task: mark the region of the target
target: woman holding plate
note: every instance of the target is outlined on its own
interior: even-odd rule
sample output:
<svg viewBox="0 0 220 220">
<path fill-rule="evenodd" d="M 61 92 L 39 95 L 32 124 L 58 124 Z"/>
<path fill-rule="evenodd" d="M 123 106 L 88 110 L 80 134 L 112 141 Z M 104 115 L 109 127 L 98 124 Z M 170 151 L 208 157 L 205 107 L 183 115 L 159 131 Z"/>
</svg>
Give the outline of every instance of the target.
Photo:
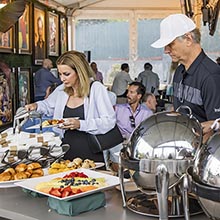
<svg viewBox="0 0 220 220">
<path fill-rule="evenodd" d="M 106 88 L 99 82 L 94 82 L 90 89 L 90 84 L 94 77 L 93 71 L 89 65 L 84 54 L 77 51 L 67 51 L 59 57 L 56 63 L 60 78 L 63 83 L 55 89 L 55 91 L 44 100 L 34 103 L 25 106 L 27 110 L 36 110 L 39 112 L 48 116 L 53 116 L 54 119 L 60 119 L 64 118 L 65 120 L 62 127 L 54 129 L 61 134 L 63 144 L 69 144 L 71 147 L 69 151 L 65 155 L 64 159 L 68 159 L 72 160 L 73 158 L 80 157 L 83 159 L 89 158 L 95 161 L 103 161 L 103 153 L 93 153 L 93 152 L 89 145 L 89 134 L 103 134 L 111 130 L 116 125 L 116 116 Z"/>
</svg>

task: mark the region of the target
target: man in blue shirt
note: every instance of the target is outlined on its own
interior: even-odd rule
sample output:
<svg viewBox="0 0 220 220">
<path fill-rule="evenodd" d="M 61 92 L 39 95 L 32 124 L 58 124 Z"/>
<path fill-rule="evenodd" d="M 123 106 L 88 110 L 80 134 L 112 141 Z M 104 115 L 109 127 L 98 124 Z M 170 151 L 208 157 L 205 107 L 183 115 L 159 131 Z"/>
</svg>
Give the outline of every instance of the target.
<svg viewBox="0 0 220 220">
<path fill-rule="evenodd" d="M 49 59 L 44 59 L 43 62 L 42 68 L 38 70 L 35 74 L 34 80 L 35 86 L 35 98 L 34 102 L 39 101 L 44 99 L 46 95 L 46 91 L 48 88 L 49 87 L 55 83 L 58 85 L 62 84 L 60 79 L 55 77 L 50 71 L 53 66 L 52 63 L 53 62 Z"/>
</svg>

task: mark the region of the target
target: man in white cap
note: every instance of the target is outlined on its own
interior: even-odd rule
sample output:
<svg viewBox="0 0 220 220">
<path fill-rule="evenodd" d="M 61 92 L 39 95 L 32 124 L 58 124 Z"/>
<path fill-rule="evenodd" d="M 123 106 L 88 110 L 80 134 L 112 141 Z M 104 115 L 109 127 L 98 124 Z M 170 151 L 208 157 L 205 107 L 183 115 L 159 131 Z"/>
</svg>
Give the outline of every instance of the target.
<svg viewBox="0 0 220 220">
<path fill-rule="evenodd" d="M 196 28 L 196 24 L 184 14 L 173 14 L 163 19 L 160 25 L 160 39 L 153 43 L 151 46 L 156 48 L 160 48 L 164 47 L 164 52 L 170 55 L 173 62 L 178 62 L 179 64 L 175 72 L 173 81 L 174 91 L 174 107 L 175 111 L 180 105 L 188 106 L 192 111 L 193 116 L 197 118 L 201 122 L 212 120 L 220 117 L 220 67 L 205 54 L 200 45 L 200 39 L 201 37 L 199 29 Z M 188 109 L 186 113 L 189 113 Z"/>
</svg>

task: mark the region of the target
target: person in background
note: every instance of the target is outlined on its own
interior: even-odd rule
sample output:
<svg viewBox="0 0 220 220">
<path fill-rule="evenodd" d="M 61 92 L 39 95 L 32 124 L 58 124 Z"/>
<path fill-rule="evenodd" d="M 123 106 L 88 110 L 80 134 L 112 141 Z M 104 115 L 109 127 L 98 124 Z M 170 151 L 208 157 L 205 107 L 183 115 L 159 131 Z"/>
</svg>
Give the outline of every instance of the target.
<svg viewBox="0 0 220 220">
<path fill-rule="evenodd" d="M 152 93 L 157 96 L 158 95 L 159 95 L 158 91 L 160 83 L 159 79 L 158 74 L 152 71 L 153 67 L 150 63 L 145 63 L 144 66 L 144 71 L 138 74 L 137 81 L 142 83 L 146 88 L 146 92 L 148 93 Z"/>
<path fill-rule="evenodd" d="M 200 44 L 201 35 L 199 30 L 194 22 L 190 18 L 183 14 L 172 14 L 161 21 L 160 28 L 160 39 L 153 43 L 151 46 L 156 48 L 160 48 L 164 47 L 164 53 L 170 55 L 173 62 L 178 62 L 179 64 L 175 72 L 173 81 L 174 91 L 173 102 L 175 111 L 180 105 L 188 106 L 191 110 L 193 115 L 198 121 L 202 123 L 209 120 L 215 120 L 216 118 L 220 118 L 220 66 L 218 65 L 205 54 Z M 189 114 L 188 109 L 187 112 L 182 112 Z"/>
<path fill-rule="evenodd" d="M 123 63 L 121 66 L 121 72 L 118 72 L 115 77 L 113 81 L 112 90 L 117 96 L 118 97 L 126 97 L 127 95 L 127 90 L 128 84 L 132 82 L 133 81 L 130 76 L 129 73 L 129 65 L 127 63 Z"/>
<path fill-rule="evenodd" d="M 35 90 L 35 97 L 34 102 L 39 101 L 44 99 L 46 95 L 46 91 L 50 85 L 51 86 L 54 82 L 55 83 L 58 85 L 59 85 L 62 83 L 60 79 L 55 77 L 50 71 L 53 66 L 52 61 L 49 59 L 44 59 L 43 61 L 42 68 L 38 70 L 35 74 L 34 78 Z"/>
<path fill-rule="evenodd" d="M 64 159 L 72 160 L 77 157 L 83 159 L 90 159 L 96 161 L 104 161 L 103 154 L 102 152 L 94 154 L 90 146 L 89 138 L 90 134 L 103 134 L 111 130 L 116 125 L 116 115 L 109 97 L 108 92 L 104 85 L 96 81 L 95 81 L 90 88 L 91 79 L 94 79 L 94 73 L 88 63 L 84 54 L 77 51 L 67 51 L 60 56 L 56 62 L 60 78 L 63 83 L 59 86 L 44 100 L 33 103 L 25 106 L 27 110 L 35 110 L 41 113 L 49 116 L 52 115 L 54 119 L 61 119 L 65 118 L 65 121 L 62 127 L 53 129 L 60 134 L 62 140 L 62 144 L 70 144 L 70 150 L 65 154 Z"/>
<path fill-rule="evenodd" d="M 58 85 L 56 84 L 58 83 L 54 83 L 46 89 L 46 94 L 44 98 L 45 99 L 55 90 Z"/>
<path fill-rule="evenodd" d="M 154 113 L 155 113 L 157 109 L 156 110 L 157 106 L 157 101 L 155 95 L 152 93 L 145 93 L 143 97 L 143 100 L 142 105 L 146 108 L 150 110 Z"/>
<path fill-rule="evenodd" d="M 145 108 L 141 105 L 142 99 L 144 95 L 146 90 L 143 84 L 139 82 L 133 81 L 135 82 L 130 83 L 128 87 L 127 99 L 127 103 L 125 104 L 116 104 L 115 107 L 116 116 L 117 120 L 117 124 L 121 132 L 124 139 L 128 140 L 132 132 L 135 128 L 137 126 L 145 119 L 152 115 L 152 111 Z"/>
<path fill-rule="evenodd" d="M 131 134 L 136 127 L 144 120 L 153 114 L 152 111 L 144 107 L 141 103 L 146 90 L 143 84 L 139 82 L 133 81 L 135 82 L 130 83 L 128 87 L 127 98 L 127 103 L 125 104 L 116 104 L 114 108 L 115 108 L 116 116 L 116 122 L 123 137 L 126 143 L 130 137 Z M 117 171 L 118 158 L 115 154 L 119 152 L 122 148 L 123 146 L 124 145 L 120 144 L 113 148 L 112 148 L 105 152 L 105 156 L 106 164 L 109 164 L 109 167 L 114 166 L 113 171 Z"/>
<path fill-rule="evenodd" d="M 219 56 L 216 60 L 217 64 L 220 65 L 220 58 Z"/>
<path fill-rule="evenodd" d="M 97 65 L 95 62 L 92 62 L 90 65 L 95 74 L 95 78 L 96 80 L 101 82 L 102 84 L 103 82 L 103 74 L 98 70 Z"/>
</svg>

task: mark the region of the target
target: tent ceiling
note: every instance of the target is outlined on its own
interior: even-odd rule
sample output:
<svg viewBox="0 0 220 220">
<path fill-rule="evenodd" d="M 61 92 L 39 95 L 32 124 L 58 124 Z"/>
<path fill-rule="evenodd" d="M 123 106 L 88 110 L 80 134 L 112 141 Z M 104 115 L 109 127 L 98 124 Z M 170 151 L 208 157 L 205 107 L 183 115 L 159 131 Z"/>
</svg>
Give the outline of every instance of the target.
<svg viewBox="0 0 220 220">
<path fill-rule="evenodd" d="M 102 9 L 109 10 L 143 10 L 147 9 L 154 10 L 180 10 L 181 7 L 180 0 L 50 0 L 41 2 L 48 2 L 48 5 L 59 4 L 69 9 L 75 9 L 94 10 L 104 10 Z"/>
</svg>

